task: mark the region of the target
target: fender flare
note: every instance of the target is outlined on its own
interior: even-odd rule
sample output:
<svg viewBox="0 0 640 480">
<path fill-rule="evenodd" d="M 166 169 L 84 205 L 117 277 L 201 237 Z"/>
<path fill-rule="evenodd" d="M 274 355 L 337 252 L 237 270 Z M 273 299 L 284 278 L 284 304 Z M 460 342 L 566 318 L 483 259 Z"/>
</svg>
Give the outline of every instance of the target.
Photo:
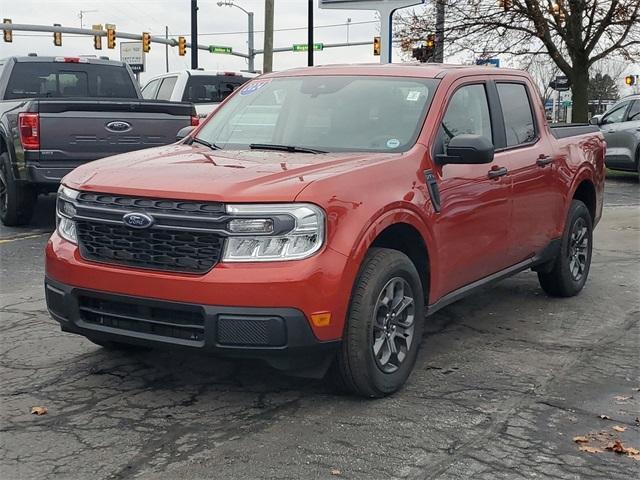
<svg viewBox="0 0 640 480">
<path fill-rule="evenodd" d="M 434 233 L 418 212 L 418 207 L 412 204 L 397 202 L 379 210 L 358 234 L 350 252 L 346 253 L 350 260 L 345 274 L 355 281 L 358 272 L 367 252 L 377 237 L 388 227 L 398 224 L 406 224 L 416 229 L 423 241 L 427 250 L 429 277 L 433 286 L 433 281 L 437 276 L 439 266 L 437 256 L 433 254 L 437 249 Z"/>
</svg>

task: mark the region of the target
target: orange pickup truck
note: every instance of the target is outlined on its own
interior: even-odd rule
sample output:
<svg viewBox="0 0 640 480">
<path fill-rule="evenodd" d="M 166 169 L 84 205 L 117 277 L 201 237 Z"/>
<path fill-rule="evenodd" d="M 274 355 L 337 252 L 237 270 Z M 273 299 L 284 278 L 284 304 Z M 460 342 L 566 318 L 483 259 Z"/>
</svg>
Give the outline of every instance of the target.
<svg viewBox="0 0 640 480">
<path fill-rule="evenodd" d="M 330 368 L 345 388 L 365 397 L 380 397 L 400 389 L 413 368 L 427 316 L 481 287 L 527 269 L 536 270 L 545 293 L 555 296 L 572 296 L 583 288 L 589 272 L 593 239 L 592 232 L 602 213 L 605 141 L 596 126 L 578 125 L 550 128 L 533 81 L 522 71 L 476 67 L 404 64 L 314 67 L 263 75 L 238 88 L 206 121 L 172 145 L 110 157 L 81 166 L 63 178 L 57 205 L 58 225 L 46 248 L 46 297 L 49 310 L 64 331 L 77 333 L 104 347 L 169 347 L 205 351 L 221 356 L 266 359 L 272 366 L 300 375 L 322 377 Z"/>
</svg>

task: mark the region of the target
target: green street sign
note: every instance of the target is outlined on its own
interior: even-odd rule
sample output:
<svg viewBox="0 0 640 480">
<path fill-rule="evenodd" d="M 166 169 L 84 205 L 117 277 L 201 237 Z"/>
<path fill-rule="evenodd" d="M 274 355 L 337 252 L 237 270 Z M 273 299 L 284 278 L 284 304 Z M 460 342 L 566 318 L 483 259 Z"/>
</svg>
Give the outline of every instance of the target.
<svg viewBox="0 0 640 480">
<path fill-rule="evenodd" d="M 232 47 L 210 45 L 209 48 L 210 53 L 227 54 L 231 54 L 232 52 Z"/>
<path fill-rule="evenodd" d="M 565 107 L 571 107 L 572 105 L 572 101 L 568 100 L 566 100 L 562 102 L 562 106 Z"/>
<path fill-rule="evenodd" d="M 293 47 L 293 51 L 296 52 L 303 52 L 308 51 L 308 44 L 294 44 Z M 324 47 L 324 43 L 314 43 L 313 48 L 316 51 L 322 51 Z"/>
</svg>

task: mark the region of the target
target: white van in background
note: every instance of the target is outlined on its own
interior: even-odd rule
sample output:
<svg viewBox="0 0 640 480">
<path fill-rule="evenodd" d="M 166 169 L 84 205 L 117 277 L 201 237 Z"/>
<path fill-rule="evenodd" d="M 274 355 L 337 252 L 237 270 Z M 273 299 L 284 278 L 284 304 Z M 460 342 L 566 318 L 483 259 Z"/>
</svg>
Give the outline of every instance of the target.
<svg viewBox="0 0 640 480">
<path fill-rule="evenodd" d="M 142 89 L 142 94 L 145 99 L 151 99 L 177 101 L 185 101 L 194 103 L 199 117 L 205 117 L 216 109 L 218 105 L 238 87 L 258 75 L 244 72 L 189 70 L 167 73 L 152 78 Z"/>
</svg>

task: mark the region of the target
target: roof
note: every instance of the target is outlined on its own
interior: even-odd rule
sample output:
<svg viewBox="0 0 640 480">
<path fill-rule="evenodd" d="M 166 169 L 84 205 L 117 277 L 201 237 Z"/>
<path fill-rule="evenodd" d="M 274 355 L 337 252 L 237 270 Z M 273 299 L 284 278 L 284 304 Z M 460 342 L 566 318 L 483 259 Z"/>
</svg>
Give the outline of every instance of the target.
<svg viewBox="0 0 640 480">
<path fill-rule="evenodd" d="M 267 74 L 263 76 L 272 78 L 288 76 L 321 75 L 381 75 L 415 77 L 432 78 L 442 78 L 449 73 L 455 72 L 459 74 L 463 72 L 464 75 L 493 75 L 506 74 L 523 76 L 527 74 L 521 70 L 471 65 L 437 64 L 433 63 L 411 63 L 379 64 L 340 64 L 298 68 Z"/>
<path fill-rule="evenodd" d="M 18 56 L 8 57 L 7 60 L 11 59 L 21 63 L 25 62 L 44 63 L 53 62 L 57 59 L 68 58 L 81 58 L 83 63 L 113 65 L 124 65 L 124 62 L 118 60 L 104 59 L 97 57 L 77 55 L 42 56 L 37 56 Z"/>
</svg>

